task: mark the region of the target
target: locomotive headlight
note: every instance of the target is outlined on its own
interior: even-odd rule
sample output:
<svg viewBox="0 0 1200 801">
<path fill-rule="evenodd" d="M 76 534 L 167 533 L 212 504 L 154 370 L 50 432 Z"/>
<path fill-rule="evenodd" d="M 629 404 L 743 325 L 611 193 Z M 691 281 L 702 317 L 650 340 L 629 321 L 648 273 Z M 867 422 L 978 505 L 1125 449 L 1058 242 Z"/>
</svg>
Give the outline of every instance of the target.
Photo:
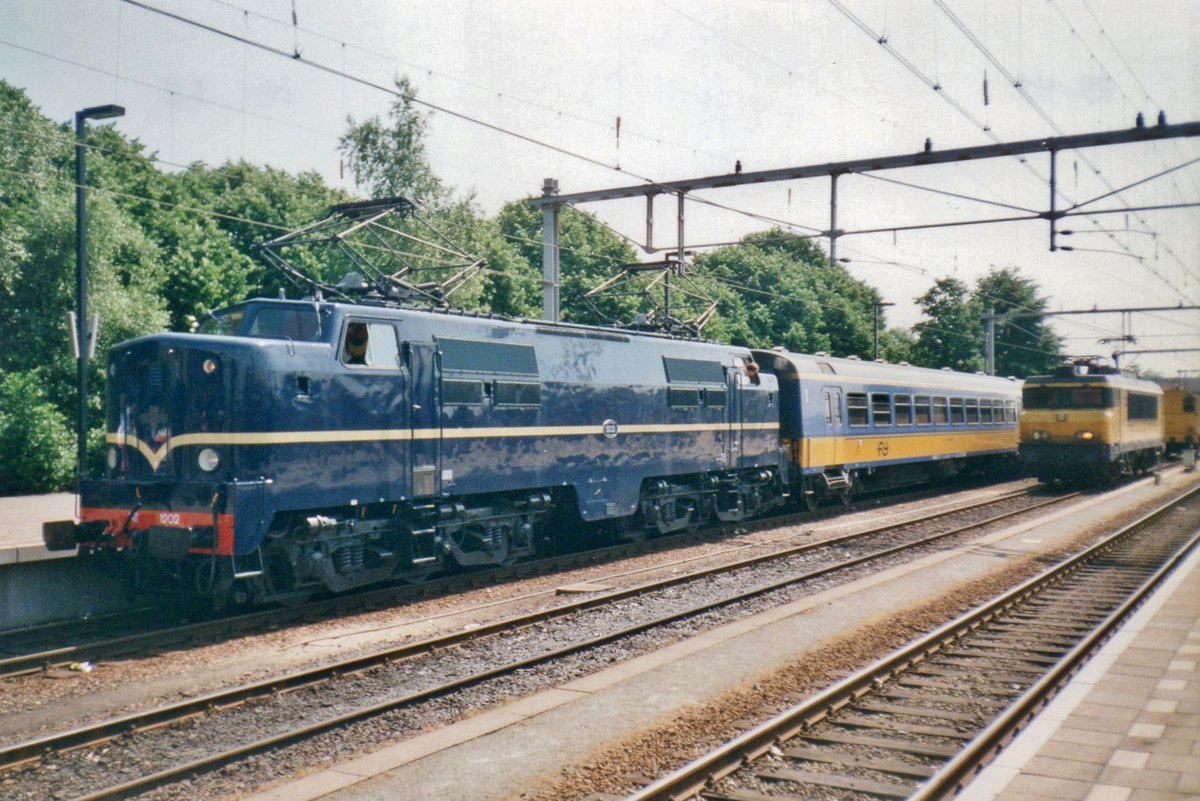
<svg viewBox="0 0 1200 801">
<path fill-rule="evenodd" d="M 1080 440 L 1087 441 L 1094 439 L 1094 433 L 1091 431 L 1086 431 L 1076 431 L 1075 437 Z"/>
<path fill-rule="evenodd" d="M 205 374 L 211 375 L 217 371 L 218 367 L 217 361 L 211 358 L 206 358 L 202 364 L 202 368 Z"/>
<path fill-rule="evenodd" d="M 217 451 L 211 448 L 203 448 L 198 455 L 198 464 L 201 470 L 206 472 L 210 472 L 216 469 L 220 462 L 220 457 Z"/>
<path fill-rule="evenodd" d="M 1035 430 L 1032 434 L 1032 439 L 1036 441 L 1041 441 L 1049 439 L 1049 432 L 1044 430 Z"/>
</svg>

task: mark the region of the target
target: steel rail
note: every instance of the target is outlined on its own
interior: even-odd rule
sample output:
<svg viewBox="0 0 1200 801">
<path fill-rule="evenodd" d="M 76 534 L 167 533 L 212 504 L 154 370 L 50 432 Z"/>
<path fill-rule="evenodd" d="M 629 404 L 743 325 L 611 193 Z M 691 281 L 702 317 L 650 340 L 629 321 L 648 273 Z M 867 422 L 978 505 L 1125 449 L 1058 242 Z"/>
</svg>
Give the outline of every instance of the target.
<svg viewBox="0 0 1200 801">
<path fill-rule="evenodd" d="M 1039 592 L 1056 585 L 1078 569 L 1185 502 L 1200 496 L 1200 488 L 1193 487 L 1085 550 L 883 658 L 630 795 L 623 801 L 679 801 L 699 796 L 702 791 L 872 691 L 882 683 L 915 666 Z M 983 760 L 995 754 L 1012 735 L 1014 728 L 1032 716 L 1124 619 L 1114 612 L 1097 631 L 1080 644 L 1055 670 L 1057 680 L 1041 679 L 1014 704 L 1020 710 L 999 718 L 948 764 L 913 797 L 925 801 L 951 794 Z M 1150 582 L 1119 608 L 1127 615 L 1182 558 L 1182 553 L 1198 544 L 1200 531 L 1165 566 L 1156 571 Z"/>
<path fill-rule="evenodd" d="M 216 709 L 231 707 L 253 699 L 317 684 L 334 677 L 354 674 L 507 631 L 518 629 L 705 577 L 860 539 L 1016 497 L 1002 496 L 961 509 L 942 511 L 919 519 L 793 547 L 731 563 L 607 592 L 560 607 L 489 623 L 470 630 L 457 631 L 331 664 L 204 695 L 196 698 L 0 748 L 0 770 L 36 761 L 54 753 L 96 745 L 127 733 L 157 728 Z M 84 798 L 120 798 L 135 786 L 145 789 L 206 766 L 216 766 L 361 719 L 426 700 L 512 672 L 624 638 L 793 585 L 879 559 L 1074 498 L 1077 493 L 1053 498 L 1016 510 L 814 570 L 557 649 L 317 723 L 138 779 L 125 788 L 110 788 Z"/>
<path fill-rule="evenodd" d="M 955 794 L 1006 747 L 1082 668 L 1090 659 L 1119 629 L 1125 622 L 1200 543 L 1200 529 L 1163 564 L 1128 598 L 1112 611 L 1102 623 L 1072 649 L 1051 671 L 1036 682 L 1008 709 L 994 720 L 959 753 L 910 797 L 910 801 L 930 801 Z M 1195 490 L 1183 498 L 1174 500 L 1165 510 L 1157 510 L 1131 525 L 1120 537 L 1127 537 L 1154 521 L 1186 499 L 1200 494 L 1200 490 Z"/>
<path fill-rule="evenodd" d="M 713 526 L 698 532 L 690 532 L 559 555 L 505 567 L 430 579 L 415 585 L 388 586 L 342 596 L 322 599 L 294 607 L 276 608 L 129 634 L 79 645 L 68 645 L 0 658 L 0 678 L 34 674 L 84 661 L 95 661 L 108 657 L 174 645 L 216 640 L 268 627 L 275 628 L 286 623 L 303 623 L 362 610 L 440 597 L 517 577 L 545 575 L 558 571 L 673 549 L 683 544 L 723 537 L 737 529 L 760 530 L 814 519 L 814 512 L 798 512 L 751 521 Z M 840 508 L 816 513 L 816 519 L 827 519 L 837 514 Z M 1027 494 L 1028 490 L 1021 490 L 992 500 Z M 968 506 L 947 513 L 973 508 Z M 923 497 L 924 491 L 912 494 Z"/>
</svg>

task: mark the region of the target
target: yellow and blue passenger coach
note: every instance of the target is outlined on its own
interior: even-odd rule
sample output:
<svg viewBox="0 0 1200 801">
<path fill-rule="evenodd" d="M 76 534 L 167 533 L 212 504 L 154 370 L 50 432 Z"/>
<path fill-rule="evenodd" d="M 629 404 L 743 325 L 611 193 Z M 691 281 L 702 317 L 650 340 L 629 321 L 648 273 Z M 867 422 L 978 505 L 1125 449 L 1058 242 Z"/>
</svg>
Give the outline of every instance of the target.
<svg viewBox="0 0 1200 801">
<path fill-rule="evenodd" d="M 1013 379 L 893 364 L 766 350 L 754 352 L 766 372 L 776 375 L 780 386 L 780 435 L 788 451 L 793 487 L 810 507 L 829 496 L 848 501 L 855 490 L 946 478 L 968 469 L 991 469 L 1013 461 L 1017 451 L 1020 387 Z"/>
<path fill-rule="evenodd" d="M 679 531 L 710 519 L 736 522 L 784 501 L 788 469 L 780 442 L 776 377 L 746 373 L 752 357 L 746 348 L 563 324 L 549 324 L 367 304 L 256 300 L 219 312 L 196 334 L 157 334 L 119 344 L 108 354 L 107 474 L 81 482 L 80 523 L 70 530 L 47 530 L 47 543 L 120 553 L 140 588 L 162 588 L 213 599 L 278 600 L 317 589 L 341 591 L 393 576 L 416 578 L 442 566 L 505 564 L 565 538 Z"/>
<path fill-rule="evenodd" d="M 1031 377 L 1025 381 L 1023 392 L 1024 410 L 1021 421 L 1020 459 L 1042 482 L 1103 483 L 1124 474 L 1129 475 L 1153 469 L 1160 461 L 1164 448 L 1163 390 L 1154 382 L 1138 379 L 1115 368 L 1088 360 L 1081 360 L 1057 367 L 1052 375 Z"/>
</svg>

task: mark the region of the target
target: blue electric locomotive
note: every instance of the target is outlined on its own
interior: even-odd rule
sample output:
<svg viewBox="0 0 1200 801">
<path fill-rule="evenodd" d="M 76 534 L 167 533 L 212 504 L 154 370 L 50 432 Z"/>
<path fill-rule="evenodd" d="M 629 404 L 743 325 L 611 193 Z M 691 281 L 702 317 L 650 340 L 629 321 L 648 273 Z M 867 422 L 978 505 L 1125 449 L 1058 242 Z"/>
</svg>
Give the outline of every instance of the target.
<svg viewBox="0 0 1200 801">
<path fill-rule="evenodd" d="M 108 354 L 107 475 L 81 483 L 80 523 L 47 529 L 47 544 L 122 553 L 140 588 L 190 593 L 216 602 L 288 600 L 318 589 L 342 591 L 393 576 L 416 578 L 446 565 L 505 564 L 534 552 L 540 540 L 573 531 L 668 532 L 696 525 L 703 519 L 739 520 L 781 503 L 786 494 L 788 464 L 779 436 L 779 387 L 775 375 L 747 375 L 752 353 L 745 348 L 571 325 L 538 323 L 389 306 L 312 301 L 254 300 L 216 313 L 197 334 L 157 334 L 119 344 Z"/>
</svg>

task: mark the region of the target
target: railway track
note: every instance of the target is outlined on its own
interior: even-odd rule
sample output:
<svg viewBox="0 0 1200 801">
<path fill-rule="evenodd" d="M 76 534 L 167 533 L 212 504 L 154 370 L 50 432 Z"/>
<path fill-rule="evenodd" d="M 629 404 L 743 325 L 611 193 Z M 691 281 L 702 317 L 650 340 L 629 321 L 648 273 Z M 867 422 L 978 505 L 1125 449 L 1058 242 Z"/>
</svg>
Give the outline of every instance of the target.
<svg viewBox="0 0 1200 801">
<path fill-rule="evenodd" d="M 488 690 L 494 698 L 510 698 L 561 681 L 561 673 L 540 680 L 536 672 L 565 664 L 584 673 L 638 652 L 637 637 L 661 639 L 643 644 L 643 652 L 701 629 L 794 600 L 822 581 L 848 581 L 891 560 L 905 560 L 944 546 L 946 539 L 970 536 L 980 528 L 1059 503 L 1072 496 L 1043 499 L 1009 496 L 965 511 L 942 512 L 896 526 L 789 547 L 730 563 L 601 593 L 556 607 L 306 670 L 0 748 L 0 780 L 14 798 L 36 798 L 45 793 L 94 801 L 126 797 L 267 751 L 401 710 L 408 712 L 505 681 L 503 689 Z M 111 764 L 104 747 L 120 737 L 121 765 Z M 153 765 L 157 769 L 127 776 L 130 764 Z M 1011 506 L 1000 514 L 983 509 L 999 502 Z M 463 708 L 482 705 L 469 699 L 452 705 Z M 962 525 L 953 516 L 974 516 L 974 521 Z M 309 719 L 313 709 L 327 711 Z M 320 695 L 301 692 L 320 688 Z"/>
<path fill-rule="evenodd" d="M 1200 544 L 1200 512 L 1194 507 L 1200 491 L 1193 488 L 1077 555 L 935 631 L 629 796 L 625 801 L 767 801 L 793 801 L 876 798 L 929 799 L 952 797 L 1021 730 L 1177 565 Z"/>
<path fill-rule="evenodd" d="M 829 518 L 845 511 L 841 506 L 814 513 L 796 513 L 702 531 L 662 537 L 555 556 L 511 566 L 434 578 L 420 584 L 391 586 L 330 598 L 325 598 L 292 607 L 275 608 L 203 620 L 186 620 L 186 613 L 165 613 L 169 625 L 163 626 L 164 610 L 140 607 L 122 615 L 43 626 L 29 630 L 6 633 L 0 651 L 0 677 L 28 675 L 67 667 L 74 663 L 91 662 L 219 641 L 289 625 L 300 625 L 450 595 L 500 583 L 652 554 L 728 537 L 733 530 L 751 531 Z M 863 503 L 901 502 L 929 497 L 930 489 Z M 1031 491 L 1024 489 L 998 497 L 1018 497 Z M 103 631 L 116 628 L 116 633 L 104 637 Z"/>
</svg>

